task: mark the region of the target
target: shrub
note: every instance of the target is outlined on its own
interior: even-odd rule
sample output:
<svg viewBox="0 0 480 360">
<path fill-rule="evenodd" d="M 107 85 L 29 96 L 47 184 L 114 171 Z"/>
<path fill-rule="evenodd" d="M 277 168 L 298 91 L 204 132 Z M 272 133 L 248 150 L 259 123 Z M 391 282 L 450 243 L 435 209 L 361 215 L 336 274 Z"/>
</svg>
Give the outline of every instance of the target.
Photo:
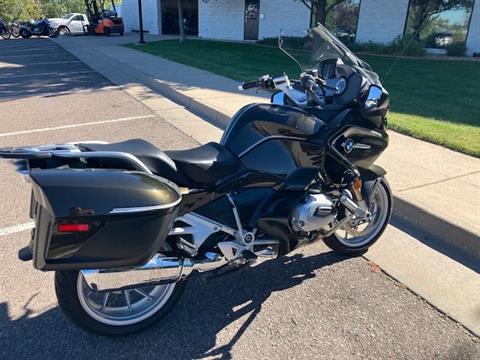
<svg viewBox="0 0 480 360">
<path fill-rule="evenodd" d="M 376 43 L 372 42 L 362 43 L 355 43 L 349 46 L 350 49 L 355 52 L 362 52 L 375 54 L 390 55 L 423 56 L 425 51 L 424 48 L 424 43 L 416 40 L 409 41 L 412 39 L 398 37 L 390 43 L 386 44 Z"/>
<path fill-rule="evenodd" d="M 450 45 L 446 47 L 448 57 L 449 56 L 461 57 L 465 56 L 467 50 L 466 45 L 466 44 L 462 42 L 460 43 L 455 43 Z"/>
<path fill-rule="evenodd" d="M 392 55 L 421 56 L 425 53 L 424 46 L 425 48 L 425 43 L 415 40 L 410 41 L 412 38 L 404 37 L 406 38 L 397 37 L 395 40 L 387 44 L 375 43 L 370 41 L 366 43 L 357 43 L 350 39 L 343 39 L 344 44 L 351 50 L 354 52 L 362 52 L 375 54 Z M 297 49 L 308 50 L 309 42 L 307 37 L 283 37 L 284 44 L 283 47 L 290 49 Z M 256 43 L 271 46 L 278 46 L 278 38 L 270 37 L 272 38 L 266 38 L 258 41 Z"/>
<path fill-rule="evenodd" d="M 309 42 L 310 42 L 308 37 L 302 37 L 286 36 L 282 38 L 283 40 L 283 46 L 284 48 L 293 49 L 305 49 L 305 46 L 309 44 Z M 257 44 L 259 44 L 278 47 L 278 38 L 274 37 L 269 37 L 271 38 L 266 38 L 257 41 Z"/>
</svg>

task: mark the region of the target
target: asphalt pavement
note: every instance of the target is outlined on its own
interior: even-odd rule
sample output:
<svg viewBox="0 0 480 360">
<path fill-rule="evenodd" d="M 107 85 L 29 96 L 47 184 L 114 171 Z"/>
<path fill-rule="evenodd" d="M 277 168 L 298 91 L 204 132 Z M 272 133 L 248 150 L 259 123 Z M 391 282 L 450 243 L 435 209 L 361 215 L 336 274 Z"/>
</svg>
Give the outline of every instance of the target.
<svg viewBox="0 0 480 360">
<path fill-rule="evenodd" d="M 108 339 L 87 334 L 66 320 L 56 302 L 53 285 L 53 274 L 35 271 L 29 263 L 23 263 L 16 259 L 17 250 L 28 242 L 30 232 L 15 230 L 17 226 L 30 222 L 27 216 L 29 189 L 6 161 L 0 162 L 0 262 L 3 266 L 0 276 L 0 359 L 65 358 L 129 358 L 182 359 L 201 358 L 235 359 L 338 358 L 479 359 L 480 355 L 479 339 L 386 275 L 376 265 L 361 258 L 349 259 L 335 255 L 319 243 L 278 260 L 262 262 L 253 268 L 218 279 L 206 286 L 198 276 L 192 278 L 178 306 L 158 325 L 137 335 L 118 339 Z M 118 141 L 136 137 L 147 139 L 162 149 L 176 149 L 197 146 L 197 142 L 162 119 L 159 115 L 136 100 L 47 39 L 0 41 L 0 146 L 15 146 L 85 140 Z M 174 109 L 176 117 L 193 116 L 183 109 Z"/>
</svg>

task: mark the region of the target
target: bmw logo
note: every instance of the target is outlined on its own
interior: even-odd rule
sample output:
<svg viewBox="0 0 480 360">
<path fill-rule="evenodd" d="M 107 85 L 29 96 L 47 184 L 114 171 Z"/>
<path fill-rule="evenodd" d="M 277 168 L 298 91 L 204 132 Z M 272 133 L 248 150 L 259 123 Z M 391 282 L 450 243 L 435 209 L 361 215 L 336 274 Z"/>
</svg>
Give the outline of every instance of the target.
<svg viewBox="0 0 480 360">
<path fill-rule="evenodd" d="M 346 153 L 350 153 L 353 149 L 354 148 L 354 144 L 353 140 L 349 139 L 348 139 L 343 143 L 342 144 L 343 148 Z"/>
</svg>

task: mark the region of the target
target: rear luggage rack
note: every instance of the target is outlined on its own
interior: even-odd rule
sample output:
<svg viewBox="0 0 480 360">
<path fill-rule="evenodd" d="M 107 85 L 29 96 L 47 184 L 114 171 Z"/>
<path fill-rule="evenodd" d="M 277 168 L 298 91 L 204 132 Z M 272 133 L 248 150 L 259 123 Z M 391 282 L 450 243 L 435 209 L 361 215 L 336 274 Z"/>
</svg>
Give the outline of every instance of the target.
<svg viewBox="0 0 480 360">
<path fill-rule="evenodd" d="M 144 172 L 150 175 L 153 175 L 152 171 L 137 157 L 129 153 L 112 151 L 88 151 L 82 152 L 76 145 L 76 143 L 68 143 L 70 144 L 54 145 L 46 145 L 35 147 L 20 147 L 0 148 L 0 158 L 11 159 L 34 160 L 61 159 L 80 159 L 95 158 L 99 159 L 103 158 L 116 159 L 123 161 L 128 168 L 132 166 L 134 170 Z M 85 143 L 92 143 L 90 142 L 82 142 Z"/>
</svg>

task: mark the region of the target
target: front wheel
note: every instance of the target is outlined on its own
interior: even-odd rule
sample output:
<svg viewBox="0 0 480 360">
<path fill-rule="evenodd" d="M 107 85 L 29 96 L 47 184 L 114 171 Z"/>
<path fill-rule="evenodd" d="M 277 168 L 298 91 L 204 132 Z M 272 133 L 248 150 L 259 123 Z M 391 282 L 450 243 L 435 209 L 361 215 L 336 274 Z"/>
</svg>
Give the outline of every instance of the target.
<svg viewBox="0 0 480 360">
<path fill-rule="evenodd" d="M 371 194 L 371 199 L 369 209 L 371 215 L 370 220 L 359 225 L 353 220 L 342 227 L 334 233 L 324 239 L 326 245 L 336 252 L 351 255 L 362 255 L 380 238 L 389 222 L 392 211 L 392 196 L 390 188 L 386 179 L 382 178 Z"/>
<path fill-rule="evenodd" d="M 167 314 L 178 301 L 186 285 L 186 280 L 171 284 L 144 287 L 129 290 L 98 293 L 90 289 L 79 271 L 63 270 L 55 272 L 55 288 L 58 301 L 64 313 L 78 326 L 89 332 L 106 336 L 117 336 L 126 335 L 140 331 L 156 323 Z"/>
<path fill-rule="evenodd" d="M 20 36 L 20 31 L 18 27 L 14 26 L 13 26 L 10 31 L 11 35 L 15 38 L 19 38 Z"/>
</svg>

